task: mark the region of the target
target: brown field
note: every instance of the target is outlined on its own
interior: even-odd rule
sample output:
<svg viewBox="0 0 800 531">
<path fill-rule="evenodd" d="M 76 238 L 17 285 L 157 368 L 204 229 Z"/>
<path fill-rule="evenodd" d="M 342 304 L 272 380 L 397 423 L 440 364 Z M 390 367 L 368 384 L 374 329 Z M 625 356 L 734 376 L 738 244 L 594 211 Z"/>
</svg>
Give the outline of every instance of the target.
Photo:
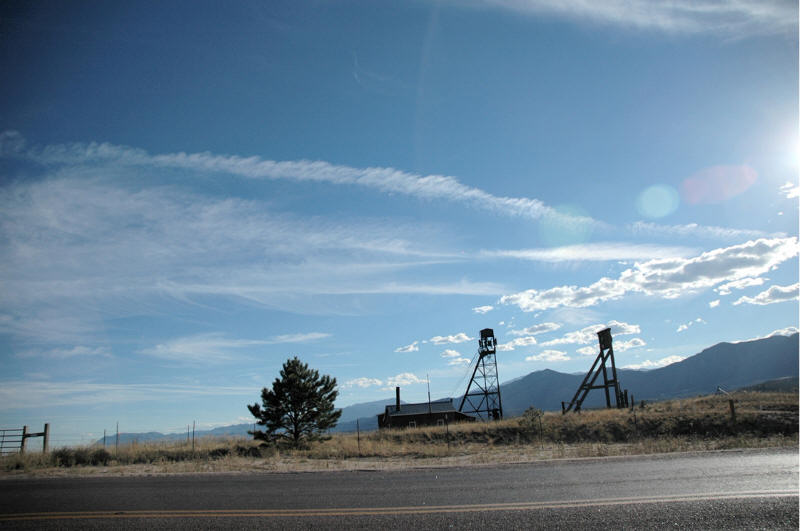
<svg viewBox="0 0 800 531">
<path fill-rule="evenodd" d="M 22 474 L 42 475 L 79 474 L 130 474 L 378 469 L 531 461 L 547 459 L 612 456 L 761 447 L 798 446 L 798 394 L 743 392 L 725 396 L 715 395 L 653 403 L 630 410 L 593 410 L 574 414 L 546 413 L 532 422 L 519 417 L 491 423 L 469 423 L 401 430 L 391 430 L 331 435 L 329 440 L 315 443 L 304 449 L 261 447 L 245 439 L 200 439 L 194 450 L 185 443 L 155 443 L 126 445 L 117 452 L 99 447 L 60 448 L 46 454 L 36 453 L 6 457 L 0 460 L 1 477 L 13 477 Z M 735 402 L 735 422 L 731 417 L 729 399 Z"/>
</svg>

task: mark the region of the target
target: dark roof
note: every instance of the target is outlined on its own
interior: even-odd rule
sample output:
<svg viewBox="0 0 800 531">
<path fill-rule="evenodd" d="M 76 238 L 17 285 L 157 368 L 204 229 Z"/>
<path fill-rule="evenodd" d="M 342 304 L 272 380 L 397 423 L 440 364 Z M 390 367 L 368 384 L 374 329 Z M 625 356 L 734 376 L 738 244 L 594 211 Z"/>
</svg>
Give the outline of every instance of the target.
<svg viewBox="0 0 800 531">
<path fill-rule="evenodd" d="M 391 416 L 402 415 L 411 415 L 426 414 L 430 411 L 432 413 L 446 413 L 455 411 L 453 404 L 452 399 L 447 400 L 442 400 L 434 402 L 414 403 L 402 403 L 398 412 L 395 405 L 387 405 L 385 413 Z"/>
</svg>

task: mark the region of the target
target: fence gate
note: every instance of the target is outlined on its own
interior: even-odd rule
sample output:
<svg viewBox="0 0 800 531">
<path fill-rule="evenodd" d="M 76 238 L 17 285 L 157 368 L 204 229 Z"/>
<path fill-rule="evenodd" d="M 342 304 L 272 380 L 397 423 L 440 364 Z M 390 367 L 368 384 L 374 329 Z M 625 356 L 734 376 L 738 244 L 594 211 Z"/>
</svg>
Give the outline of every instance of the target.
<svg viewBox="0 0 800 531">
<path fill-rule="evenodd" d="M 28 425 L 18 429 L 0 429 L 0 456 L 3 456 L 18 453 L 24 453 L 26 448 L 26 440 L 31 437 L 43 437 L 43 452 L 47 453 L 49 445 L 49 423 L 44 424 L 44 431 L 37 433 L 32 433 L 28 432 Z"/>
<path fill-rule="evenodd" d="M 24 429 L 20 428 L 18 429 L 0 429 L 0 455 L 7 455 L 21 452 Z"/>
</svg>

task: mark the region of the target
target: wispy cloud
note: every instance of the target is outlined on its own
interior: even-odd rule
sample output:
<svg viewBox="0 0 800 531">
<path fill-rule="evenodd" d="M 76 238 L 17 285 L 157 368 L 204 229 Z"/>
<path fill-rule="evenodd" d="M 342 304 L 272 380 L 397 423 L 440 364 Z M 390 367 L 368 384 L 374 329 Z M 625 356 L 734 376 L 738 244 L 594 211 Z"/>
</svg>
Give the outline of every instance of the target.
<svg viewBox="0 0 800 531">
<path fill-rule="evenodd" d="M 74 143 L 25 149 L 17 137 L 7 135 L 0 138 L 0 153 L 49 165 L 104 165 L 191 170 L 197 172 L 224 174 L 251 179 L 287 180 L 364 187 L 384 193 L 401 194 L 425 200 L 440 200 L 467 204 L 471 207 L 504 215 L 536 219 L 546 215 L 557 218 L 565 224 L 594 222 L 590 218 L 570 216 L 557 212 L 538 199 L 496 196 L 480 189 L 462 184 L 456 177 L 439 175 L 421 175 L 387 167 L 358 168 L 319 161 L 273 161 L 254 156 L 250 157 L 230 156 L 207 153 L 175 153 L 152 155 L 141 149 L 105 143 Z"/>
<path fill-rule="evenodd" d="M 13 181 L 0 189 L 0 237 L 5 242 L 0 274 L 4 286 L 0 314 L 0 330 L 31 343 L 57 346 L 82 344 L 100 337 L 107 319 L 141 312 L 144 306 L 167 312 L 166 302 L 193 305 L 200 299 L 207 305 L 212 297 L 234 298 L 285 311 L 316 314 L 349 312 L 344 296 L 405 294 L 444 295 L 460 294 L 497 296 L 505 290 L 493 282 L 473 282 L 465 277 L 439 283 L 417 281 L 413 271 L 459 260 L 440 252 L 436 232 L 419 222 L 409 226 L 364 218 L 355 222 L 300 217 L 276 212 L 270 204 L 262 201 L 212 197 L 164 185 L 131 190 L 120 181 L 84 176 L 88 169 L 45 169 L 50 178 Z"/>
<path fill-rule="evenodd" d="M 787 286 L 772 286 L 766 290 L 759 293 L 753 297 L 743 296 L 733 303 L 735 305 L 745 304 L 764 305 L 797 300 L 800 289 L 800 282 L 795 284 Z"/>
<path fill-rule="evenodd" d="M 682 225 L 663 225 L 650 222 L 638 221 L 628 226 L 632 233 L 637 235 L 652 236 L 690 237 L 734 241 L 738 240 L 771 237 L 785 237 L 784 233 L 769 233 L 759 230 L 729 228 L 714 226 L 705 226 L 694 223 Z"/>
<path fill-rule="evenodd" d="M 221 333 L 207 333 L 173 339 L 149 348 L 142 349 L 140 353 L 150 356 L 171 361 L 196 364 L 201 363 L 215 363 L 226 362 L 236 359 L 242 359 L 242 349 L 252 349 L 256 347 L 262 347 L 272 342 L 265 340 L 231 339 L 227 338 Z"/>
<path fill-rule="evenodd" d="M 331 334 L 318 332 L 311 332 L 307 333 L 301 333 L 272 336 L 270 340 L 271 343 L 288 343 L 309 342 L 331 337 Z"/>
<path fill-rule="evenodd" d="M 269 345 L 289 343 L 303 343 L 328 338 L 332 334 L 317 332 L 290 334 L 272 336 L 268 339 L 230 339 L 220 332 L 213 332 L 176 338 L 154 346 L 140 350 L 141 354 L 172 361 L 196 364 L 201 363 L 214 363 L 225 362 L 248 357 L 248 352 Z"/>
<path fill-rule="evenodd" d="M 652 244 L 639 244 L 619 242 L 597 242 L 551 248 L 481 251 L 481 255 L 485 257 L 510 258 L 523 260 L 556 263 L 563 262 L 598 261 L 643 260 L 689 256 L 696 253 L 698 249 L 676 246 L 664 246 Z"/>
<path fill-rule="evenodd" d="M 534 15 L 546 15 L 572 20 L 640 30 L 656 31 L 671 34 L 714 34 L 729 38 L 742 38 L 749 35 L 787 33 L 796 27 L 797 12 L 795 3 L 776 0 L 744 0 L 725 2 L 714 0 L 606 0 L 601 2 L 589 0 L 579 0 L 567 2 L 556 0 L 470 0 L 459 4 L 501 8 Z"/>
<path fill-rule="evenodd" d="M 716 249 L 688 259 L 680 258 L 653 260 L 637 264 L 632 268 L 625 270 L 615 279 L 605 277 L 588 286 L 561 286 L 543 290 L 532 289 L 502 297 L 500 303 L 517 305 L 520 309 L 527 312 L 551 309 L 563 306 L 579 307 L 589 307 L 606 301 L 618 299 L 631 292 L 670 299 L 701 291 L 722 283 L 762 275 L 798 254 L 797 238 L 775 238 L 755 240 L 725 248 Z"/>
<path fill-rule="evenodd" d="M 4 411 L 31 408 L 48 408 L 64 406 L 95 406 L 99 403 L 107 404 L 145 402 L 171 402 L 205 396 L 218 397 L 228 396 L 247 397 L 258 396 L 259 386 L 246 387 L 198 385 L 162 384 L 111 384 L 87 382 L 65 382 L 8 380 L 0 384 L 0 409 Z"/>
<path fill-rule="evenodd" d="M 493 306 L 489 305 L 483 305 L 485 306 L 480 306 L 472 308 L 473 312 L 477 313 L 478 314 L 485 314 L 493 310 L 494 308 Z"/>
<path fill-rule="evenodd" d="M 621 367 L 627 369 L 642 370 L 659 368 L 679 362 L 685 359 L 685 357 L 674 355 L 659 359 L 654 361 L 646 360 L 640 363 L 628 365 Z"/>
<path fill-rule="evenodd" d="M 38 357 L 56 359 L 64 359 L 80 357 L 81 358 L 87 357 L 89 358 L 96 357 L 111 358 L 111 350 L 107 347 L 103 346 L 99 347 L 89 347 L 80 345 L 69 348 L 58 348 L 46 350 L 31 350 L 20 352 L 15 356 L 19 358 L 33 358 Z"/>
<path fill-rule="evenodd" d="M 718 299 L 709 302 L 709 308 L 714 308 L 720 305 L 720 300 Z"/>
</svg>

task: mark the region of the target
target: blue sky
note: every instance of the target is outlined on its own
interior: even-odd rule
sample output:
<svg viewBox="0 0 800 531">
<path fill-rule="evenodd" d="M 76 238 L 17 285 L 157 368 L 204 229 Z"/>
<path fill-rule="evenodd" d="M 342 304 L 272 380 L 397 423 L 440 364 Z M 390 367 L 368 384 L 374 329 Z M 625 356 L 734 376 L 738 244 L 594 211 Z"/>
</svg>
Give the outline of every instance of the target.
<svg viewBox="0 0 800 531">
<path fill-rule="evenodd" d="M 202 428 L 251 420 L 246 408 L 294 354 L 340 383 L 340 406 L 392 396 L 396 384 L 408 401 L 424 400 L 428 374 L 434 398 L 462 393 L 480 328 L 495 329 L 501 381 L 546 368 L 583 373 L 596 356 L 596 330 L 611 325 L 618 365 L 647 369 L 679 360 L 713 344 L 791 332 L 798 327 L 798 10 L 794 2 L 590 2 L 565 5 L 547 0 L 419 2 L 243 2 L 223 7 L 209 3 L 4 3 L 0 9 L 0 59 L 5 80 L 0 89 L 0 423 L 11 427 L 52 423 L 55 445 L 88 442 L 119 421 L 123 431 L 179 431 L 194 419 Z"/>
</svg>

